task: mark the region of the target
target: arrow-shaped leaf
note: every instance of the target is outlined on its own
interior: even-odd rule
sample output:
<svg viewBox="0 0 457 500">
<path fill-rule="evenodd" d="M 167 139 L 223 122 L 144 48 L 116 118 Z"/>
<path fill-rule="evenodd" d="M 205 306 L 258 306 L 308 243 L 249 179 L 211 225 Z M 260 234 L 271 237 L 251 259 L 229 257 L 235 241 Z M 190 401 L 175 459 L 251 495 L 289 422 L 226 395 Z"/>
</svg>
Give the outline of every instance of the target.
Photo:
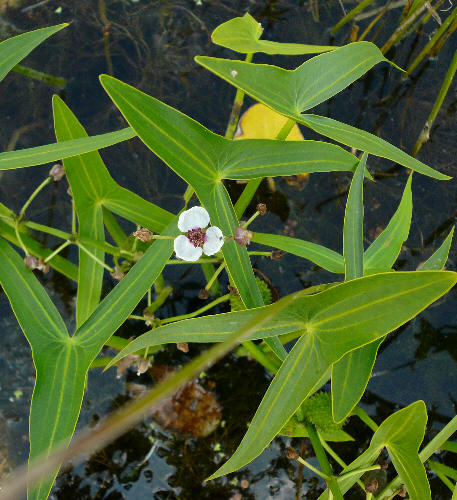
<svg viewBox="0 0 457 500">
<path fill-rule="evenodd" d="M 24 33 L 8 39 L 0 43 L 0 81 L 3 80 L 7 73 L 31 52 L 36 47 L 49 37 L 69 25 L 66 23 L 61 24 Z"/>
<path fill-rule="evenodd" d="M 261 52 L 269 54 L 299 55 L 303 54 L 318 53 L 333 50 L 337 47 L 329 46 L 321 46 L 290 43 L 282 43 L 265 40 L 260 40 L 263 30 L 260 24 L 247 12 L 243 17 L 236 17 L 218 26 L 213 32 L 211 36 L 212 42 L 219 45 L 241 53 L 250 53 Z"/>
<path fill-rule="evenodd" d="M 451 178 L 440 173 L 375 135 L 326 117 L 302 113 L 335 95 L 361 76 L 376 63 L 385 60 L 377 47 L 367 42 L 356 42 L 327 53 L 314 57 L 292 72 L 273 66 L 199 56 L 195 58 L 198 63 L 268 107 L 314 130 L 322 135 L 349 146 L 393 161 L 418 172 L 444 181 Z"/>
<path fill-rule="evenodd" d="M 303 320 L 304 333 L 294 346 L 270 385 L 241 443 L 233 456 L 211 477 L 215 478 L 234 471 L 247 464 L 260 454 L 308 396 L 316 382 L 332 365 L 348 352 L 379 339 L 406 322 L 448 291 L 457 281 L 457 274 L 449 272 L 428 272 L 389 273 L 373 275 L 341 284 L 320 293 L 296 301 L 293 311 L 294 316 Z"/>
</svg>

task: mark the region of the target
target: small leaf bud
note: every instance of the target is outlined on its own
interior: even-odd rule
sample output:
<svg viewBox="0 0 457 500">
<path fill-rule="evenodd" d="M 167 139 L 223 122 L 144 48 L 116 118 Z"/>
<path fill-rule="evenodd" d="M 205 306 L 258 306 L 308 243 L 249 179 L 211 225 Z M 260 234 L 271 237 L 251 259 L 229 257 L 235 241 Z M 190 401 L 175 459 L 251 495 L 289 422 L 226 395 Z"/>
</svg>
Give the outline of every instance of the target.
<svg viewBox="0 0 457 500">
<path fill-rule="evenodd" d="M 145 243 L 151 241 L 152 237 L 152 232 L 148 229 L 144 227 L 142 227 L 142 228 L 134 232 L 133 235 L 140 240 Z"/>
<path fill-rule="evenodd" d="M 42 271 L 45 274 L 49 273 L 50 267 L 48 263 L 45 263 L 43 258 L 39 258 L 38 261 L 38 269 Z"/>
<path fill-rule="evenodd" d="M 52 177 L 55 182 L 59 181 L 64 177 L 65 173 L 64 166 L 58 163 L 57 163 L 53 165 L 53 166 L 49 172 L 49 176 Z"/>
<path fill-rule="evenodd" d="M 244 247 L 245 247 L 249 244 L 252 239 L 253 235 L 252 231 L 245 229 L 241 227 L 237 227 L 234 232 L 234 240 L 240 245 Z"/>
</svg>

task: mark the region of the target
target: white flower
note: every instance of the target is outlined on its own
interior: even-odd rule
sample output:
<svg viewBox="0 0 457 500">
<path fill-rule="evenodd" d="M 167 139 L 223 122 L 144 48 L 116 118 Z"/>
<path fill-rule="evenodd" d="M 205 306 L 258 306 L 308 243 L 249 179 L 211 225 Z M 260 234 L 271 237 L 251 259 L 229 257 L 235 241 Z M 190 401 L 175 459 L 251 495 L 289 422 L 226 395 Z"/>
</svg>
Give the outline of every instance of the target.
<svg viewBox="0 0 457 500">
<path fill-rule="evenodd" d="M 195 206 L 188 210 L 181 213 L 178 222 L 178 227 L 181 232 L 185 233 L 174 239 L 174 248 L 177 258 L 187 261 L 195 261 L 199 259 L 203 253 L 209 256 L 213 255 L 219 251 L 224 243 L 224 237 L 221 230 L 217 226 L 212 226 L 205 230 L 210 221 L 209 213 L 203 207 Z"/>
</svg>

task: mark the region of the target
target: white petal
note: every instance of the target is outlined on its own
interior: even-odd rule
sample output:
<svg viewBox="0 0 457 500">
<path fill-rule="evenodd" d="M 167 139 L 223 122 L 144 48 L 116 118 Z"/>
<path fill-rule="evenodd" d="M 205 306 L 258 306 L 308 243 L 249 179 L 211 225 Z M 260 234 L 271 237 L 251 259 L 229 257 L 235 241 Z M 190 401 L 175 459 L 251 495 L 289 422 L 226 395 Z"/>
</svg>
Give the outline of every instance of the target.
<svg viewBox="0 0 457 500">
<path fill-rule="evenodd" d="M 195 261 L 199 259 L 202 254 L 202 249 L 199 247 L 194 247 L 187 237 L 185 235 L 181 235 L 174 239 L 174 250 L 176 254 L 177 258 L 187 261 Z"/>
<path fill-rule="evenodd" d="M 187 210 L 180 214 L 178 222 L 178 227 L 181 232 L 186 232 L 191 229 L 198 228 L 205 228 L 208 226 L 210 219 L 208 212 L 204 208 L 199 206 L 195 206 L 188 210 Z"/>
<path fill-rule="evenodd" d="M 220 250 L 224 243 L 224 239 L 222 231 L 216 226 L 211 226 L 206 232 L 207 239 L 203 246 L 203 251 L 207 256 L 213 255 Z"/>
</svg>

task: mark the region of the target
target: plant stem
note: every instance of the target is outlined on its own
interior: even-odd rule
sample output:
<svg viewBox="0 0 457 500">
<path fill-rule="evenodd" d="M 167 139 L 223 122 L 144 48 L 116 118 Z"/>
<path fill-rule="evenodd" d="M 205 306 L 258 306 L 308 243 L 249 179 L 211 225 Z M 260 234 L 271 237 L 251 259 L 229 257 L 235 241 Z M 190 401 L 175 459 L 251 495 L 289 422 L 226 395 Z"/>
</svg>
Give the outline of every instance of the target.
<svg viewBox="0 0 457 500">
<path fill-rule="evenodd" d="M 239 220 L 242 216 L 255 194 L 257 190 L 263 179 L 264 178 L 257 178 L 255 179 L 251 179 L 246 185 L 242 193 L 235 204 L 234 210 Z M 285 140 L 289 134 L 296 122 L 292 119 L 288 119 L 281 129 L 277 135 L 275 139 L 278 140 Z"/>
<path fill-rule="evenodd" d="M 317 460 L 318 460 L 323 473 L 327 476 L 326 480 L 328 487 L 332 494 L 335 500 L 343 500 L 343 496 L 340 489 L 336 479 L 333 475 L 333 472 L 324 450 L 319 439 L 319 437 L 313 425 L 305 422 L 305 427 L 307 432 L 316 456 Z"/>
<path fill-rule="evenodd" d="M 361 12 L 375 0 L 363 0 L 354 8 L 343 17 L 331 30 L 331 34 L 334 35 L 346 24 L 354 18 L 357 14 Z"/>
<path fill-rule="evenodd" d="M 262 349 L 258 345 L 251 341 L 246 341 L 241 344 L 248 351 L 249 355 L 273 374 L 276 374 L 280 366 L 279 362 L 277 363 L 266 355 Z"/>
<path fill-rule="evenodd" d="M 152 314 L 159 308 L 160 308 L 167 299 L 172 292 L 173 292 L 173 288 L 170 286 L 164 286 L 166 287 L 162 288 L 155 300 L 149 305 L 148 305 L 147 309 L 148 313 Z"/>
<path fill-rule="evenodd" d="M 242 225 L 242 228 L 246 229 L 260 214 L 259 210 L 258 212 L 257 210 L 250 218 L 249 220 Z"/>
<path fill-rule="evenodd" d="M 109 266 L 104 262 L 90 252 L 86 247 L 81 244 L 81 242 L 77 242 L 78 247 L 82 250 L 88 255 L 95 261 L 101 265 L 106 269 L 112 273 L 113 271 L 114 273 L 114 269 Z"/>
<path fill-rule="evenodd" d="M 435 101 L 429 116 L 420 134 L 411 154 L 415 157 L 425 142 L 429 141 L 429 135 L 433 124 L 446 96 L 455 74 L 457 70 L 457 51 L 456 51 L 451 62 L 436 100 Z M 455 10 L 457 13 L 457 8 Z"/>
<path fill-rule="evenodd" d="M 58 248 L 44 259 L 44 263 L 46 263 L 50 261 L 53 257 L 57 255 L 65 248 L 69 245 L 71 244 L 71 242 L 67 240 L 68 241 L 63 242 Z"/>
<path fill-rule="evenodd" d="M 319 433 L 319 438 L 321 443 L 323 447 L 327 452 L 343 469 L 347 467 L 347 465 L 322 437 Z M 360 487 L 365 494 L 365 486 L 361 480 L 357 478 L 357 483 Z"/>
<path fill-rule="evenodd" d="M 327 481 L 331 478 L 330 477 L 320 471 L 307 461 L 300 457 L 298 457 L 297 461 L 322 478 L 326 481 Z"/>
<path fill-rule="evenodd" d="M 367 414 L 365 410 L 358 406 L 357 406 L 353 409 L 351 414 L 360 418 L 369 428 L 375 432 L 378 430 L 378 426 L 374 420 Z"/>
<path fill-rule="evenodd" d="M 205 290 L 209 291 L 211 288 L 213 284 L 218 277 L 221 272 L 222 272 L 226 265 L 225 261 L 223 262 L 222 262 L 214 273 L 213 275 L 208 281 L 205 287 Z"/>
<path fill-rule="evenodd" d="M 448 28 L 451 24 L 457 17 L 457 7 L 451 13 L 444 21 L 443 23 L 430 39 L 429 41 L 418 55 L 406 70 L 408 74 L 411 74 L 414 70 L 420 63 L 425 56 L 431 51 L 438 40 L 441 36 Z M 403 76 L 406 77 L 406 75 Z"/>
<path fill-rule="evenodd" d="M 51 182 L 52 178 L 52 177 L 48 176 L 35 190 L 30 196 L 21 209 L 18 215 L 18 221 L 20 222 L 24 216 L 25 212 L 31 203 L 34 199 L 45 186 Z"/>
<path fill-rule="evenodd" d="M 216 299 L 199 309 L 191 313 L 186 314 L 167 318 L 161 320 L 161 324 L 166 324 L 172 322 L 188 319 L 195 317 L 223 302 L 229 300 L 231 294 L 226 294 Z"/>
<path fill-rule="evenodd" d="M 229 139 L 233 139 L 235 133 L 243 103 L 245 92 L 238 88 L 235 97 L 230 116 L 229 120 L 225 134 L 225 138 Z M 253 53 L 248 53 L 245 58 L 245 62 L 252 62 Z"/>
<path fill-rule="evenodd" d="M 41 81 L 50 85 L 56 86 L 62 88 L 66 87 L 66 81 L 63 77 L 58 77 L 18 64 L 12 68 L 12 71 L 37 80 Z"/>
</svg>

